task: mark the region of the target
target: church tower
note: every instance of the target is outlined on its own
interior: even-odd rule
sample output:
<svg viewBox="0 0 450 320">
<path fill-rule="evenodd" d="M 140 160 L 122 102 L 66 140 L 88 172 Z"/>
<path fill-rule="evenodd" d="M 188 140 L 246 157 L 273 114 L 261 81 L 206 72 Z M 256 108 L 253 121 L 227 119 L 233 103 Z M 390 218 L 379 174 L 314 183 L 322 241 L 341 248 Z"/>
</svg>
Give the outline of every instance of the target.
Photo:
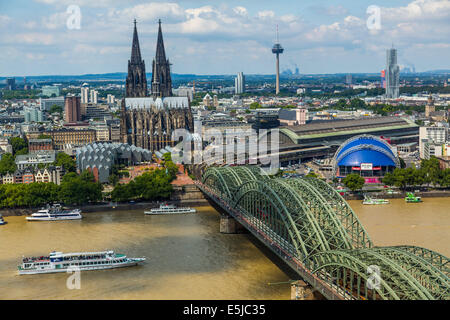
<svg viewBox="0 0 450 320">
<path fill-rule="evenodd" d="M 169 61 L 166 57 L 160 21 L 159 25 L 156 54 L 153 64 L 153 74 L 151 84 L 151 95 L 147 96 L 147 81 L 145 75 L 145 66 L 141 56 L 135 21 L 131 58 L 128 62 L 128 75 L 126 81 L 126 97 L 122 100 L 121 113 L 120 140 L 125 143 L 153 151 L 157 151 L 168 146 L 174 147 L 178 142 L 173 134 L 178 129 L 184 129 L 191 133 L 194 129 L 193 118 L 188 97 L 173 96 Z"/>
<path fill-rule="evenodd" d="M 435 108 L 434 101 L 431 94 L 430 94 L 428 98 L 426 107 L 425 108 L 425 117 L 430 117 L 431 114 L 435 112 Z"/>
<path fill-rule="evenodd" d="M 143 59 L 142 61 L 136 25 L 136 20 L 134 20 L 134 29 L 133 40 L 132 45 L 131 58 L 128 62 L 128 75 L 126 81 L 126 97 L 147 97 L 147 82 L 145 68 L 145 63 Z"/>
<path fill-rule="evenodd" d="M 155 59 L 153 61 L 152 78 L 152 95 L 154 99 L 158 98 L 168 97 L 172 97 L 172 86 L 170 70 L 170 62 L 166 57 L 163 39 L 161 25 L 161 20 L 159 20 L 159 26 L 157 42 L 156 53 Z"/>
</svg>

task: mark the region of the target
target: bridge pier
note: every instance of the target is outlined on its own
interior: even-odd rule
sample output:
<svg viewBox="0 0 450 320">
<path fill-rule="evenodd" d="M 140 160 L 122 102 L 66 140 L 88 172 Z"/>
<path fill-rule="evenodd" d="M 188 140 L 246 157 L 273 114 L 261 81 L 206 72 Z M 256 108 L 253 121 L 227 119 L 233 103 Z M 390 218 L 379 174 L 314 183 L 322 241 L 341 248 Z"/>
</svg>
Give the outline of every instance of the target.
<svg viewBox="0 0 450 320">
<path fill-rule="evenodd" d="M 222 215 L 221 213 L 220 222 L 220 233 L 227 234 L 232 234 L 245 233 L 246 231 L 244 227 L 238 222 L 235 219 L 228 215 Z"/>
<path fill-rule="evenodd" d="M 299 280 L 291 283 L 291 300 L 312 300 L 314 297 L 313 292 L 314 294 L 313 289 L 310 285 L 305 282 L 301 280 Z"/>
</svg>

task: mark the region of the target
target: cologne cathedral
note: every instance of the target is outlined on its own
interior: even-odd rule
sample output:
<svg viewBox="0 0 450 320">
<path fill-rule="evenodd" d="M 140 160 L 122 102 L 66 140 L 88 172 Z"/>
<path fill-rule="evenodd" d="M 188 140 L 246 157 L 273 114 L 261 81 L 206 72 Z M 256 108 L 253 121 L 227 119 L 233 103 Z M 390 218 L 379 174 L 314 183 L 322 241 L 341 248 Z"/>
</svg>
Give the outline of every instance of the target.
<svg viewBox="0 0 450 320">
<path fill-rule="evenodd" d="M 133 145 L 153 151 L 159 150 L 167 146 L 174 146 L 171 133 L 176 129 L 182 128 L 192 132 L 194 128 L 190 102 L 187 97 L 173 97 L 172 92 L 172 85 L 169 61 L 166 57 L 160 21 L 159 25 L 156 54 L 152 67 L 151 94 L 148 93 L 145 63 L 141 55 L 135 19 L 131 56 L 128 62 L 128 73 L 126 81 L 126 97 L 122 100 L 121 113 L 121 142 Z"/>
</svg>

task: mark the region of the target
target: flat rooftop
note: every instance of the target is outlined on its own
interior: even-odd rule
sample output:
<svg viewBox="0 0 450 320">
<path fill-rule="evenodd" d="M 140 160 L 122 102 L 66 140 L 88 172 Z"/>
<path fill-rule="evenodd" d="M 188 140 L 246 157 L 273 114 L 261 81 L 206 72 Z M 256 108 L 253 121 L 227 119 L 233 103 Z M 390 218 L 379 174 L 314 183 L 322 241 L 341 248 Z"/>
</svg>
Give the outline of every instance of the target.
<svg viewBox="0 0 450 320">
<path fill-rule="evenodd" d="M 407 130 L 416 129 L 418 130 L 419 126 L 411 121 L 402 118 L 390 117 L 379 117 L 377 118 L 350 120 L 334 120 L 308 124 L 300 126 L 286 126 L 280 127 L 280 133 L 286 135 L 295 143 L 301 143 L 301 141 L 305 141 L 313 139 L 335 139 L 341 136 L 367 134 L 376 134 L 393 130 L 406 130 L 404 134 L 412 134 Z"/>
<path fill-rule="evenodd" d="M 304 135 L 324 133 L 348 130 L 355 130 L 360 128 L 377 127 L 389 126 L 406 125 L 411 123 L 406 120 L 398 117 L 378 117 L 374 118 L 362 119 L 340 120 L 335 120 L 312 122 L 308 123 L 304 125 L 292 126 L 282 126 L 281 129 L 284 128 L 294 132 L 298 135 Z"/>
</svg>

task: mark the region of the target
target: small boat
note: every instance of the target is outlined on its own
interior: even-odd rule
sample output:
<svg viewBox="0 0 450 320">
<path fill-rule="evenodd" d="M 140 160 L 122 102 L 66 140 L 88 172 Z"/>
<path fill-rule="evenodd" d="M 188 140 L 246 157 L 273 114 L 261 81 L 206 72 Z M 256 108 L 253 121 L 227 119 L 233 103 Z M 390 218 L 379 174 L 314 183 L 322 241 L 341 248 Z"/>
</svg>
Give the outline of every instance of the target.
<svg viewBox="0 0 450 320">
<path fill-rule="evenodd" d="M 388 204 L 390 203 L 389 200 L 385 199 L 381 199 L 373 198 L 366 196 L 365 195 L 363 202 L 364 205 L 373 205 Z"/>
<path fill-rule="evenodd" d="M 388 194 L 396 194 L 400 193 L 400 192 L 392 190 L 393 189 L 389 189 L 385 192 Z"/>
<path fill-rule="evenodd" d="M 8 222 L 4 221 L 4 220 L 1 214 L 0 215 L 0 225 L 4 225 Z"/>
<path fill-rule="evenodd" d="M 55 204 L 52 206 L 47 205 L 47 208 L 44 208 L 33 214 L 29 217 L 25 217 L 27 221 L 48 221 L 71 220 L 77 220 L 82 219 L 81 210 L 79 209 L 67 210 L 63 210 L 60 204 Z"/>
<path fill-rule="evenodd" d="M 32 257 L 28 258 L 24 257 L 20 266 L 18 266 L 18 271 L 20 275 L 65 272 L 69 270 L 89 271 L 134 266 L 146 260 L 146 258 L 127 258 L 126 255 L 120 254 L 115 254 L 114 251 L 95 252 L 69 253 L 65 254 L 61 252 L 57 252 L 53 251 L 48 256 Z"/>
<path fill-rule="evenodd" d="M 423 202 L 420 196 L 415 196 L 414 193 L 407 192 L 409 193 L 406 194 L 405 201 L 408 203 L 418 203 Z"/>
<path fill-rule="evenodd" d="M 156 215 L 175 214 L 196 213 L 196 209 L 188 207 L 184 207 L 178 208 L 174 205 L 163 204 L 158 208 L 154 208 L 149 211 L 145 211 L 143 212 L 147 215 Z"/>
</svg>

